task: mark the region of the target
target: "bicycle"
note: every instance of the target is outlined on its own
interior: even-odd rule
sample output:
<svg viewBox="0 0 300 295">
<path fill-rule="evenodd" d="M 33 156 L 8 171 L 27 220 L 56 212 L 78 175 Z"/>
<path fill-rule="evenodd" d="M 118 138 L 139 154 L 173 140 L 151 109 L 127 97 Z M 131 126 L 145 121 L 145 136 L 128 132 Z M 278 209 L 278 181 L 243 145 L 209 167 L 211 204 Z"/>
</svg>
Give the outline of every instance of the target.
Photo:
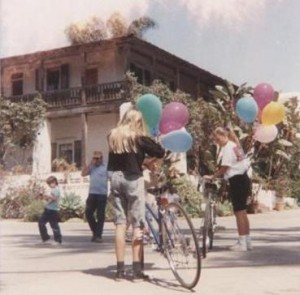
<svg viewBox="0 0 300 295">
<path fill-rule="evenodd" d="M 155 196 L 156 204 L 156 208 L 152 208 L 149 204 L 146 203 L 146 220 L 150 233 L 149 235 L 156 248 L 155 250 L 161 253 L 166 258 L 175 277 L 182 286 L 188 289 L 191 289 L 196 286 L 200 278 L 201 266 L 201 257 L 196 234 L 192 223 L 186 212 L 178 203 L 172 202 L 168 203 L 166 198 L 163 197 L 163 193 L 167 190 L 167 185 L 160 188 L 150 189 L 147 191 Z"/>
<path fill-rule="evenodd" d="M 208 250 L 211 250 L 213 248 L 214 236 L 216 226 L 216 222 L 217 212 L 216 205 L 217 201 L 216 200 L 218 192 L 218 186 L 213 180 L 209 179 L 204 179 L 204 196 L 206 200 L 205 210 L 204 211 L 204 215 L 200 229 L 199 233 L 200 239 L 198 240 L 202 240 L 202 258 L 206 258 Z"/>
</svg>

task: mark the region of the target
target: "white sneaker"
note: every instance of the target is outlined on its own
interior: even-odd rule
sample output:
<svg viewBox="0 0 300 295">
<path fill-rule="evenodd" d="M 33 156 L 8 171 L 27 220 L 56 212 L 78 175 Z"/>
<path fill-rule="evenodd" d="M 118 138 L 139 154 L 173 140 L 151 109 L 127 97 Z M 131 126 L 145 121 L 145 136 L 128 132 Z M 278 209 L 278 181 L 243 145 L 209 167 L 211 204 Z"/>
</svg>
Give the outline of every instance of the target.
<svg viewBox="0 0 300 295">
<path fill-rule="evenodd" d="M 48 246 L 52 244 L 52 243 L 51 239 L 49 239 L 45 241 L 41 241 L 37 244 L 43 246 Z"/>
<path fill-rule="evenodd" d="M 248 239 L 246 241 L 247 250 L 251 250 L 249 251 L 253 250 L 253 246 L 251 241 L 252 240 Z"/>
<path fill-rule="evenodd" d="M 229 248 L 230 250 L 238 252 L 244 252 L 248 251 L 246 243 L 241 243 L 238 241 L 237 243 L 230 247 Z"/>
</svg>

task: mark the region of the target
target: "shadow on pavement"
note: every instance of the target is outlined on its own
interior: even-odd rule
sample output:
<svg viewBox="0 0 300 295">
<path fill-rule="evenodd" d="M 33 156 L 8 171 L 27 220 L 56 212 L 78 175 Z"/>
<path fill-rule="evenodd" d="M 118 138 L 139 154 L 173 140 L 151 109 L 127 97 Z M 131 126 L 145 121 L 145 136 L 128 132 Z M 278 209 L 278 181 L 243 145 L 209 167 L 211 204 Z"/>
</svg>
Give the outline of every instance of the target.
<svg viewBox="0 0 300 295">
<path fill-rule="evenodd" d="M 150 275 L 150 279 L 146 281 L 143 282 L 153 284 L 160 287 L 173 290 L 175 292 L 187 292 L 189 293 L 194 291 L 190 290 L 184 288 L 180 285 L 177 283 L 175 283 L 155 277 L 154 277 Z M 116 265 L 111 265 L 104 268 L 94 268 L 81 271 L 85 274 L 89 275 L 105 277 L 112 280 L 115 280 Z M 138 284 L 132 281 L 132 271 L 130 268 L 126 268 L 126 281 L 136 284 Z M 144 266 L 149 270 L 160 270 L 160 268 L 155 268 L 152 263 L 148 263 Z M 117 281 L 116 281 L 116 283 L 122 283 Z"/>
</svg>

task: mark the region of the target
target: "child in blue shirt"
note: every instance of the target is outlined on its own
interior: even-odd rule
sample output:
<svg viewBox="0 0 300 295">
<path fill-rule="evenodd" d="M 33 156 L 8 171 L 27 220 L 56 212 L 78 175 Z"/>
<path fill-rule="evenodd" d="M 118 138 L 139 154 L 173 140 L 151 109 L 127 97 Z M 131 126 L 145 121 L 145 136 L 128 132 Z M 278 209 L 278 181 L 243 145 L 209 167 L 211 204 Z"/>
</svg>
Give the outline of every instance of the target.
<svg viewBox="0 0 300 295">
<path fill-rule="evenodd" d="M 46 181 L 51 190 L 49 195 L 42 194 L 40 195 L 43 199 L 47 201 L 44 211 L 40 218 L 38 222 L 40 235 L 43 242 L 45 243 L 51 239 L 47 231 L 46 224 L 49 222 L 53 232 L 54 240 L 56 244 L 62 244 L 62 237 L 60 229 L 58 222 L 59 222 L 59 213 L 58 215 L 59 207 L 60 191 L 58 186 L 58 182 L 55 176 L 49 176 Z"/>
</svg>

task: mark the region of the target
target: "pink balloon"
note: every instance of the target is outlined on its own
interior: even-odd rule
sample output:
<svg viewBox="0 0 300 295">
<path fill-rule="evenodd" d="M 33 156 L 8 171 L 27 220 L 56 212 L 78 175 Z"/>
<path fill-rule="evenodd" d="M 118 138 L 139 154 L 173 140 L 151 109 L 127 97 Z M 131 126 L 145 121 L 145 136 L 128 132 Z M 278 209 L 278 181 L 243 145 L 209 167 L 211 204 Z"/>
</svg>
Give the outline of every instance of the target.
<svg viewBox="0 0 300 295">
<path fill-rule="evenodd" d="M 172 131 L 174 131 L 179 129 L 183 126 L 182 125 L 176 122 L 172 121 L 167 121 L 164 119 L 160 120 L 159 129 L 162 134 L 166 134 Z"/>
<path fill-rule="evenodd" d="M 189 119 L 189 115 L 187 107 L 183 104 L 179 102 L 172 102 L 165 105 L 165 106 L 162 113 L 161 120 L 161 121 L 166 122 L 175 122 L 181 125 L 179 128 L 183 127 L 187 124 Z"/>
<path fill-rule="evenodd" d="M 278 130 L 276 126 L 274 125 L 258 125 L 255 131 L 254 136 L 255 140 L 256 140 L 262 143 L 269 143 L 273 141 L 276 137 L 278 133 Z"/>
<path fill-rule="evenodd" d="M 253 94 L 254 99 L 255 99 L 258 105 L 261 110 L 270 102 L 273 100 L 274 92 L 273 88 L 270 84 L 266 83 L 259 83 L 255 88 Z"/>
</svg>

